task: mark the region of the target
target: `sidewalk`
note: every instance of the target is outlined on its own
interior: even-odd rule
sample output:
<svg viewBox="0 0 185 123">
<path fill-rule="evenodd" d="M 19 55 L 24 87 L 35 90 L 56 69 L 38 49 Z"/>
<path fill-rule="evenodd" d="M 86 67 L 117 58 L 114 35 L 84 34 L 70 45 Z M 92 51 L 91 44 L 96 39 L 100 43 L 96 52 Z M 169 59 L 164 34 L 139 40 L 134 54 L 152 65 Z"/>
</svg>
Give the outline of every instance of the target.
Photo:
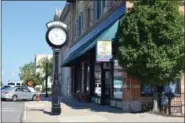
<svg viewBox="0 0 185 123">
<path fill-rule="evenodd" d="M 25 105 L 25 109 L 23 118 L 23 122 L 184 122 L 184 118 L 180 117 L 179 118 L 169 117 L 160 116 L 152 114 L 146 113 L 139 113 L 135 114 L 131 113 L 123 113 L 122 110 L 110 107 L 111 106 L 103 106 L 92 103 L 77 102 L 76 100 L 67 98 L 62 98 L 61 103 L 61 107 L 62 111 L 61 115 L 55 116 L 50 115 L 51 109 L 51 102 L 47 100 L 43 101 L 33 102 L 26 102 Z"/>
</svg>

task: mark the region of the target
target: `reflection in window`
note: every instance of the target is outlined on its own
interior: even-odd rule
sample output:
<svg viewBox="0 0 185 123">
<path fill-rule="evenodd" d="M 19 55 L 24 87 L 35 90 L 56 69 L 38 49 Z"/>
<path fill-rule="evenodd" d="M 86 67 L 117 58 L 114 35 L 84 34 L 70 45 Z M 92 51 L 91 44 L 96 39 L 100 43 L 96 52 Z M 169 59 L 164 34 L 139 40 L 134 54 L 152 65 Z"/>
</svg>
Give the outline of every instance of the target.
<svg viewBox="0 0 185 123">
<path fill-rule="evenodd" d="M 179 81 L 171 82 L 167 83 L 164 87 L 164 92 L 167 93 L 171 92 L 173 94 L 180 94 L 180 81 L 178 80 Z"/>
<path fill-rule="evenodd" d="M 171 82 L 167 83 L 163 86 L 161 91 L 164 91 L 167 95 L 167 93 L 172 92 L 170 93 L 177 95 L 175 94 L 180 94 L 180 81 L 178 80 L 179 81 Z M 141 95 L 153 95 L 153 92 L 152 85 L 141 84 Z"/>
<path fill-rule="evenodd" d="M 153 93 L 152 85 L 142 84 L 141 87 L 141 95 L 152 95 Z"/>
</svg>

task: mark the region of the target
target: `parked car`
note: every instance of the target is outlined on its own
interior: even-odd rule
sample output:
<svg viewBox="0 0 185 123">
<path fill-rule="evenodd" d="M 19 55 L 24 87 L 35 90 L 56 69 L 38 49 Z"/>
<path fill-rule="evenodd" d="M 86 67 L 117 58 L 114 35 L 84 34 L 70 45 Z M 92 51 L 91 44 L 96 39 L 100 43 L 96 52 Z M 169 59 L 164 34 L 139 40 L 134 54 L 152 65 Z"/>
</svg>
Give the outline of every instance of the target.
<svg viewBox="0 0 185 123">
<path fill-rule="evenodd" d="M 10 88 L 10 86 L 9 85 L 5 85 L 1 87 L 1 90 L 8 88 Z"/>
<path fill-rule="evenodd" d="M 101 83 L 96 83 L 95 86 L 95 93 L 97 96 L 101 96 Z"/>
<path fill-rule="evenodd" d="M 28 89 L 27 87 L 23 86 L 14 86 L 16 87 L 12 87 L 4 89 L 3 88 L 1 95 L 1 99 L 16 101 L 19 100 L 36 100 L 36 94 Z"/>
</svg>

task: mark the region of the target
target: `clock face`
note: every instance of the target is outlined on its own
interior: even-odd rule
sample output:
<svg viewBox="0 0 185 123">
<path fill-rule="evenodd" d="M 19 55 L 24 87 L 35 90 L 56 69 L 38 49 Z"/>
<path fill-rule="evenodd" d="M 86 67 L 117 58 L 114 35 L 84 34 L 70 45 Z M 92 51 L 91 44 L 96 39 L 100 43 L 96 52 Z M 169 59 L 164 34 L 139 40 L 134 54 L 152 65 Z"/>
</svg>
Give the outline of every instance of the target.
<svg viewBox="0 0 185 123">
<path fill-rule="evenodd" d="M 51 44 L 58 46 L 63 45 L 66 41 L 67 38 L 66 33 L 62 28 L 56 28 L 58 27 L 51 29 L 48 34 L 48 37 Z"/>
</svg>

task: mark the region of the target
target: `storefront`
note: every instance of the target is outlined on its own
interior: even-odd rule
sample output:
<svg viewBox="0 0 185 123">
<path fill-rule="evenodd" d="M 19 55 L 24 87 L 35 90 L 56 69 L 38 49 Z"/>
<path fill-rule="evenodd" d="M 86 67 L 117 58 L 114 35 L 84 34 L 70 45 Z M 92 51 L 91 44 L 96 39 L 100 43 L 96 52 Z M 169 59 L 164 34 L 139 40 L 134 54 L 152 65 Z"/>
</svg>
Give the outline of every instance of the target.
<svg viewBox="0 0 185 123">
<path fill-rule="evenodd" d="M 120 7 L 115 10 L 109 17 L 104 20 L 99 24 L 90 32 L 85 36 L 76 44 L 72 47 L 71 48 L 71 52 L 67 58 L 64 62 L 63 66 L 66 66 L 71 67 L 71 72 L 72 83 L 71 90 L 73 94 L 73 96 L 81 100 L 91 100 L 95 102 L 96 103 L 104 105 L 110 105 L 118 107 L 121 107 L 117 105 L 120 105 L 122 101 L 122 94 L 123 73 L 121 67 L 119 67 L 116 60 L 115 61 L 115 57 L 117 50 L 118 42 L 115 38 L 118 28 L 120 20 L 124 15 L 125 13 L 125 4 L 123 3 Z M 96 53 L 97 52 L 96 45 L 98 41 L 111 41 L 112 47 L 112 60 L 111 58 L 109 62 L 97 62 Z M 116 103 L 120 101 L 120 104 Z"/>
</svg>

